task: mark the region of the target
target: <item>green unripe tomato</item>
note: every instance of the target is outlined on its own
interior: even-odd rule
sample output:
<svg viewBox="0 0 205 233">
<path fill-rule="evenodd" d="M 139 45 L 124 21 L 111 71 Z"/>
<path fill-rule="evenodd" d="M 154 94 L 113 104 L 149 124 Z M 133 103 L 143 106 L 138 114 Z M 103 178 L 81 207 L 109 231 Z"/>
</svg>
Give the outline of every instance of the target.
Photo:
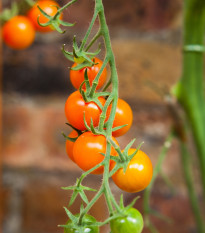
<svg viewBox="0 0 205 233">
<path fill-rule="evenodd" d="M 99 227 L 97 226 L 91 226 L 93 225 L 91 224 L 96 222 L 96 219 L 92 216 L 87 214 L 85 215 L 84 216 L 82 220 L 82 225 L 83 225 L 82 229 L 84 229 L 80 231 L 79 229 L 71 228 L 64 228 L 64 233 L 99 233 Z M 70 225 L 71 224 L 71 220 L 68 220 L 66 224 L 66 225 Z M 77 217 L 80 215 L 78 214 L 74 215 Z"/>
<path fill-rule="evenodd" d="M 113 220 L 110 223 L 111 232 L 114 233 L 140 233 L 142 232 L 144 223 L 143 222 L 143 218 L 141 214 L 137 209 L 133 208 L 130 208 L 124 212 L 124 214 L 127 216 L 123 217 L 120 217 Z"/>
</svg>

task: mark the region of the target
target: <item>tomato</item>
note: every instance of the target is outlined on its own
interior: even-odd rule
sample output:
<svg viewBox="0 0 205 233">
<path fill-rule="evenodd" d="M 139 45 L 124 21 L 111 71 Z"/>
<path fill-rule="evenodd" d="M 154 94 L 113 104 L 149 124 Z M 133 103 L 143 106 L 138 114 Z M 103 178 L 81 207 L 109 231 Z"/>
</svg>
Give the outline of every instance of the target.
<svg viewBox="0 0 205 233">
<path fill-rule="evenodd" d="M 75 142 L 73 150 L 73 156 L 76 163 L 82 170 L 86 171 L 92 168 L 104 160 L 105 157 L 100 153 L 106 153 L 106 140 L 105 136 L 101 135 L 95 135 L 91 132 L 86 132 L 82 134 L 81 134 Z M 100 166 L 100 167 L 93 171 L 92 174 L 102 174 L 104 170 L 103 166 Z M 111 147 L 111 155 L 116 156 L 117 153 L 114 148 L 115 147 Z M 114 137 L 113 139 L 117 145 L 118 143 Z M 111 159 L 110 163 L 115 163 Z"/>
<path fill-rule="evenodd" d="M 92 83 L 100 69 L 103 63 L 101 60 L 95 57 L 93 60 L 95 63 L 99 63 L 90 67 L 86 67 L 84 68 L 79 70 L 70 70 L 70 79 L 73 86 L 77 89 L 79 88 L 81 84 L 84 80 L 84 76 L 85 70 L 87 68 L 87 73 L 90 84 L 91 86 L 92 84 Z M 105 67 L 99 79 L 99 81 L 96 89 L 98 89 L 102 87 L 106 80 L 107 72 L 106 68 Z M 76 61 L 72 66 L 71 68 L 75 67 L 77 65 Z M 83 87 L 85 88 L 85 84 Z"/>
<path fill-rule="evenodd" d="M 144 225 L 142 216 L 141 214 L 137 209 L 133 208 L 129 208 L 128 210 L 125 210 L 124 214 L 127 216 L 123 217 L 120 217 L 115 219 L 110 222 L 110 226 L 112 233 L 141 233 L 143 229 L 143 225 Z"/>
<path fill-rule="evenodd" d="M 2 32 L 3 39 L 5 43 L 5 44 L 14 49 L 24 49 L 28 47 L 33 43 L 35 36 L 35 32 L 34 28 L 32 24 L 28 18 L 24 16 L 19 15 L 12 18 L 3 25 Z"/>
<path fill-rule="evenodd" d="M 121 189 L 128 192 L 135 193 L 133 192 L 138 192 L 146 188 L 149 184 L 152 178 L 153 170 L 152 164 L 150 159 L 149 158 L 143 151 L 139 150 L 129 163 L 126 171 L 124 174 L 123 167 L 116 171 L 116 172 L 112 177 L 113 180 L 116 185 Z M 130 150 L 129 148 L 128 154 L 130 155 L 134 153 L 135 149 L 131 148 Z"/>
<path fill-rule="evenodd" d="M 116 111 L 116 113 L 113 124 L 113 128 L 116 127 L 127 124 L 128 125 L 120 129 L 113 132 L 112 134 L 114 137 L 118 137 L 124 135 L 130 128 L 132 124 L 133 118 L 133 113 L 131 108 L 129 104 L 125 101 L 121 99 L 118 99 Z"/>
<path fill-rule="evenodd" d="M 87 214 L 83 216 L 82 225 L 83 225 L 82 228 L 84 229 L 75 229 L 74 227 L 70 228 L 64 228 L 64 233 L 99 233 L 99 227 L 97 226 L 91 226 L 93 225 L 91 224 L 96 222 L 96 219 L 92 216 Z M 69 221 L 67 222 L 66 225 L 70 225 L 71 224 L 71 220 L 67 220 Z M 74 216 L 79 216 L 79 214 L 78 214 Z"/>
<path fill-rule="evenodd" d="M 73 151 L 74 143 L 76 143 L 69 140 L 66 140 L 66 150 L 67 154 L 72 161 L 75 162 L 73 156 Z M 78 137 L 78 133 L 74 130 L 68 135 L 68 137 L 73 138 L 74 138 Z"/>
<path fill-rule="evenodd" d="M 85 128 L 83 117 L 84 119 L 84 112 L 85 114 L 85 119 L 89 126 L 92 118 L 94 126 L 96 127 L 98 125 L 99 121 L 100 115 L 102 111 L 99 106 L 95 103 L 94 102 L 90 102 L 86 103 L 83 98 L 79 91 L 74 91 L 68 98 L 65 104 L 65 114 L 68 121 L 71 125 L 78 129 L 82 131 L 87 129 Z M 99 97 L 99 101 L 104 105 L 105 101 L 104 97 Z"/>
<path fill-rule="evenodd" d="M 36 2 L 32 8 L 28 11 L 27 15 L 32 22 L 36 30 L 43 33 L 49 32 L 53 31 L 53 30 L 52 26 L 48 26 L 44 27 L 38 24 L 37 18 L 39 17 L 39 22 L 43 24 L 48 22 L 49 21 L 40 11 L 37 6 L 39 6 L 42 10 L 48 14 L 48 15 L 53 16 L 57 13 L 57 7 L 59 7 L 59 5 L 57 2 L 50 0 L 40 0 Z M 62 16 L 62 14 L 60 17 L 61 20 Z"/>
</svg>

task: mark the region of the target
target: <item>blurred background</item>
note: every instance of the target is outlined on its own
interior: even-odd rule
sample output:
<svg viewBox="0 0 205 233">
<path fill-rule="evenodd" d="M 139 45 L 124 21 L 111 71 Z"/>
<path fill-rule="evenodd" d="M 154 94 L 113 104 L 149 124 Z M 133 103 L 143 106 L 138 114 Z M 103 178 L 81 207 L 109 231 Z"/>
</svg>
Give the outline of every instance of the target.
<svg viewBox="0 0 205 233">
<path fill-rule="evenodd" d="M 63 13 L 65 21 L 76 22 L 75 27 L 67 29 L 66 33 L 62 35 L 55 32 L 47 34 L 37 34 L 34 44 L 26 50 L 16 51 L 9 48 L 3 44 L 2 56 L 3 60 L 2 81 L 3 86 L 2 123 L 3 127 L 2 140 L 2 182 L 1 193 L 2 197 L 1 210 L 3 233 L 59 233 L 64 231 L 56 225 L 65 223 L 68 219 L 62 206 L 67 206 L 71 193 L 60 188 L 74 184 L 76 179 L 82 172 L 67 156 L 65 150 L 65 141 L 60 132 L 70 133 L 70 129 L 65 124 L 64 105 L 68 95 L 74 91 L 69 79 L 69 67 L 73 64 L 65 58 L 61 51 L 62 44 L 66 44 L 66 50 L 72 50 L 72 43 L 73 35 L 77 35 L 77 41 L 81 39 L 86 31 L 93 12 L 94 1 L 80 0 Z M 107 21 L 109 28 L 119 76 L 119 92 L 120 98 L 125 99 L 132 107 L 134 114 L 133 126 L 128 133 L 118 139 L 122 148 L 133 138 L 137 138 L 135 146 L 144 141 L 142 149 L 148 154 L 155 166 L 159 154 L 172 125 L 172 120 L 161 92 L 165 95 L 180 76 L 181 68 L 182 14 L 183 0 L 103 0 Z M 190 208 L 183 177 L 182 176 L 177 142 L 173 142 L 162 168 L 163 175 L 169 179 L 170 186 L 160 176 L 157 180 L 153 189 L 151 199 L 152 208 L 159 211 L 171 220 L 167 222 L 154 217 L 153 221 L 161 233 L 181 233 L 196 232 L 192 214 Z M 89 212 L 101 221 L 108 215 L 106 205 L 102 197 Z M 143 192 L 134 194 L 124 193 L 126 205 L 139 194 L 141 197 L 134 206 L 143 212 L 142 205 Z M 85 184 L 94 187 L 100 187 L 101 177 L 92 175 L 86 179 Z M 77 213 L 81 203 L 79 199 L 69 208 L 73 213 Z M 111 187 L 118 200 L 122 191 L 111 182 Z M 8 0 L 2 0 L 2 8 L 9 7 L 12 1 Z M 61 0 L 57 2 L 62 6 L 67 1 Z M 110 229 L 103 227 L 102 232 L 107 233 Z M 93 194 L 88 192 L 88 198 L 92 198 Z M 145 227 L 143 233 L 149 232 Z"/>
</svg>

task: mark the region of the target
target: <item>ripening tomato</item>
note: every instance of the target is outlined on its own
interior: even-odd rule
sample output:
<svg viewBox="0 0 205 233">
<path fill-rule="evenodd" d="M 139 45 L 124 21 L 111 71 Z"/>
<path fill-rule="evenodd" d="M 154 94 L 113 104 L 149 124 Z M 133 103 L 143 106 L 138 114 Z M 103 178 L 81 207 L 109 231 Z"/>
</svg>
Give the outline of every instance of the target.
<svg viewBox="0 0 205 233">
<path fill-rule="evenodd" d="M 28 47 L 33 43 L 35 36 L 35 30 L 32 24 L 28 18 L 24 16 L 20 15 L 19 15 L 12 18 L 3 25 L 2 32 L 3 39 L 5 43 L 5 44 L 14 49 L 20 49 L 18 50 L 24 49 Z"/>
<path fill-rule="evenodd" d="M 124 212 L 125 216 L 124 217 L 120 217 L 112 220 L 111 219 L 110 226 L 112 233 L 141 233 L 143 229 L 144 221 L 143 223 L 143 218 L 141 214 L 137 209 L 133 208 L 129 208 Z"/>
<path fill-rule="evenodd" d="M 113 124 L 113 128 L 116 127 L 127 124 L 128 125 L 124 127 L 115 131 L 114 130 L 112 134 L 114 137 L 118 137 L 124 135 L 130 128 L 132 124 L 133 118 L 133 113 L 131 108 L 129 104 L 125 101 L 121 99 L 118 99 L 117 105 L 116 112 Z"/>
<path fill-rule="evenodd" d="M 116 172 L 112 177 L 113 180 L 116 185 L 121 189 L 128 192 L 135 193 L 133 192 L 138 192 L 146 188 L 149 184 L 152 178 L 153 170 L 152 163 L 148 156 L 147 156 L 143 151 L 139 150 L 129 163 L 126 171 L 124 174 L 123 167 L 116 171 Z M 128 154 L 130 155 L 134 153 L 135 149 L 131 148 L 130 150 L 129 148 Z"/>
<path fill-rule="evenodd" d="M 78 138 L 75 142 L 73 150 L 73 156 L 76 163 L 81 169 L 85 171 L 89 170 L 104 160 L 105 157 L 100 153 L 106 153 L 106 140 L 105 136 L 101 135 L 95 135 L 91 132 L 86 132 L 81 135 Z M 102 174 L 104 170 L 103 166 L 100 166 L 100 167 L 93 171 L 92 174 Z M 111 154 L 112 156 L 116 156 L 117 154 L 116 150 L 112 146 L 111 149 Z M 113 139 L 117 145 L 118 143 L 114 137 Z M 113 159 L 112 161 L 111 159 L 110 163 L 114 163 Z"/>
<path fill-rule="evenodd" d="M 84 113 L 85 115 L 85 119 L 89 126 L 91 122 L 91 118 L 92 118 L 94 126 L 96 127 L 98 125 L 99 121 L 100 115 L 102 111 L 99 106 L 95 103 L 94 102 L 90 102 L 86 103 L 83 98 L 79 91 L 74 91 L 68 98 L 65 104 L 65 114 L 68 121 L 71 125 L 78 129 L 82 131 L 86 130 L 86 128 L 84 124 Z M 100 101 L 102 105 L 104 105 L 105 101 L 104 97 L 99 97 L 99 101 Z"/>
<path fill-rule="evenodd" d="M 74 143 L 76 143 L 69 140 L 66 140 L 66 150 L 67 154 L 72 161 L 75 162 L 73 156 L 73 151 Z M 74 138 L 78 137 L 78 133 L 74 130 L 68 135 L 68 137 L 73 138 Z"/>
<path fill-rule="evenodd" d="M 87 214 L 83 216 L 82 224 L 82 228 L 80 229 L 75 229 L 75 227 L 67 228 L 65 226 L 64 230 L 64 233 L 99 233 L 99 227 L 97 226 L 93 226 L 92 224 L 97 222 L 95 218 L 92 216 Z M 72 224 L 71 220 L 67 220 L 69 221 L 65 224 L 67 225 L 71 225 Z M 77 216 L 79 216 L 79 214 L 74 215 Z"/>
<path fill-rule="evenodd" d="M 54 16 L 57 12 L 57 7 L 59 7 L 59 4 L 56 2 L 52 0 L 38 0 L 34 5 L 28 12 L 27 15 L 32 22 L 36 30 L 42 33 L 50 32 L 54 30 L 53 29 L 52 26 L 48 26 L 44 27 L 38 24 L 37 18 L 39 17 L 39 22 L 43 24 L 48 22 L 49 21 L 40 11 L 37 6 L 38 6 L 45 12 L 50 16 Z M 60 19 L 62 19 L 62 15 L 61 14 Z"/>
<path fill-rule="evenodd" d="M 93 61 L 99 64 L 94 65 L 90 67 L 86 67 L 84 68 L 79 70 L 73 70 L 71 69 L 77 65 L 77 63 L 74 63 L 71 68 L 70 73 L 70 79 L 73 86 L 77 89 L 79 88 L 81 84 L 84 80 L 84 76 L 85 70 L 87 68 L 87 73 L 90 84 L 91 86 L 92 84 L 92 83 L 100 69 L 103 63 L 101 60 L 95 57 L 94 59 L 93 57 Z M 102 87 L 106 80 L 107 72 L 106 68 L 105 67 L 99 79 L 99 81 L 96 89 L 98 89 Z M 85 84 L 83 87 L 85 88 Z"/>
</svg>

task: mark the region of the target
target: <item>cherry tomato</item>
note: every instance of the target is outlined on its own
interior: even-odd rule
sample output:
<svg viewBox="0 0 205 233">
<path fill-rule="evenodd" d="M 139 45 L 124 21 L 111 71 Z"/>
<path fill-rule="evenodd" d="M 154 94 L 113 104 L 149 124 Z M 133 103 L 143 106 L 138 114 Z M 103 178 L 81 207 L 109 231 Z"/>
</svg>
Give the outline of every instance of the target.
<svg viewBox="0 0 205 233">
<path fill-rule="evenodd" d="M 74 227 L 70 228 L 64 228 L 64 233 L 99 233 L 99 227 L 97 226 L 92 226 L 92 224 L 96 222 L 96 219 L 92 216 L 87 214 L 85 215 L 84 215 L 82 223 L 83 226 L 82 229 L 78 230 L 80 229 L 75 229 Z M 72 224 L 71 221 L 72 220 L 67 220 L 69 221 L 65 224 L 68 225 Z M 79 216 L 79 214 L 78 214 L 74 216 Z"/>
<path fill-rule="evenodd" d="M 5 43 L 5 44 L 14 49 L 24 49 L 28 47 L 33 43 L 35 36 L 35 32 L 34 28 L 32 24 L 28 18 L 24 16 L 19 15 L 12 18 L 3 25 L 2 31 L 3 39 Z"/>
<path fill-rule="evenodd" d="M 84 80 L 84 76 L 85 70 L 87 68 L 87 73 L 90 84 L 91 86 L 92 84 L 92 83 L 100 69 L 103 63 L 101 60 L 95 57 L 93 60 L 95 63 L 99 63 L 90 67 L 86 67 L 84 68 L 79 70 L 70 70 L 70 79 L 73 86 L 77 89 L 79 88 L 81 84 Z M 105 68 L 102 73 L 99 79 L 99 81 L 96 89 L 98 89 L 102 87 L 106 80 L 107 72 L 106 68 Z M 74 63 L 71 68 L 75 67 L 77 64 L 78 63 Z M 85 84 L 83 87 L 85 88 Z"/>
<path fill-rule="evenodd" d="M 99 106 L 95 103 L 94 102 L 90 102 L 86 103 L 83 98 L 79 91 L 74 91 L 68 98 L 65 104 L 65 114 L 68 121 L 71 125 L 78 129 L 82 131 L 86 130 L 86 126 L 85 128 L 83 117 L 84 119 L 84 112 L 85 114 L 85 119 L 89 126 L 92 118 L 94 126 L 97 126 L 99 122 L 99 118 L 102 111 Z M 99 101 L 104 105 L 105 101 L 104 97 L 99 97 Z"/>
<path fill-rule="evenodd" d="M 69 140 L 66 140 L 66 150 L 67 154 L 72 161 L 75 162 L 73 156 L 73 151 L 74 143 L 76 143 Z M 68 137 L 73 138 L 74 138 L 78 137 L 78 133 L 74 130 L 68 135 Z"/>
<path fill-rule="evenodd" d="M 152 178 L 153 170 L 152 164 L 150 159 L 149 158 L 143 151 L 139 150 L 129 163 L 126 171 L 125 174 L 122 168 L 116 171 L 116 172 L 112 177 L 113 180 L 116 185 L 121 189 L 128 192 L 135 193 L 133 192 L 138 192 L 146 188 L 149 184 Z M 134 153 L 135 149 L 131 148 L 130 150 L 129 148 L 128 154 L 130 155 Z"/>
<path fill-rule="evenodd" d="M 38 0 L 34 5 L 28 12 L 27 15 L 32 22 L 36 30 L 43 33 L 49 32 L 53 31 L 53 27 L 49 26 L 44 27 L 38 24 L 37 18 L 39 17 L 39 22 L 43 24 L 48 22 L 49 21 L 40 11 L 37 6 L 38 6 L 45 12 L 50 16 L 54 16 L 57 12 L 57 7 L 59 7 L 59 5 L 57 2 L 50 0 Z M 61 14 L 60 19 L 62 18 L 62 15 Z"/>
<path fill-rule="evenodd" d="M 116 127 L 127 124 L 128 125 L 120 129 L 113 132 L 112 134 L 114 137 L 118 137 L 124 135 L 130 128 L 132 124 L 133 118 L 133 113 L 131 108 L 129 104 L 125 101 L 121 99 L 118 99 L 117 107 L 116 109 L 116 113 L 113 124 L 113 128 Z"/>
<path fill-rule="evenodd" d="M 106 153 L 106 140 L 105 136 L 101 135 L 95 135 L 91 132 L 86 132 L 81 135 L 78 138 L 75 142 L 73 150 L 73 156 L 76 163 L 82 170 L 86 171 L 92 168 L 104 160 L 105 157 L 100 153 Z M 104 169 L 102 165 L 100 167 L 93 171 L 92 174 L 102 174 Z M 117 153 L 113 147 L 111 147 L 111 155 L 115 156 L 118 154 Z M 115 138 L 112 139 L 115 141 L 117 145 L 118 143 Z M 111 159 L 110 163 L 115 163 Z"/>
<path fill-rule="evenodd" d="M 129 208 L 129 209 L 124 212 L 124 214 L 127 216 L 123 217 L 120 217 L 115 219 L 110 222 L 110 226 L 112 233 L 141 233 L 143 229 L 143 225 L 144 225 L 142 216 L 140 212 L 134 208 Z"/>
</svg>

